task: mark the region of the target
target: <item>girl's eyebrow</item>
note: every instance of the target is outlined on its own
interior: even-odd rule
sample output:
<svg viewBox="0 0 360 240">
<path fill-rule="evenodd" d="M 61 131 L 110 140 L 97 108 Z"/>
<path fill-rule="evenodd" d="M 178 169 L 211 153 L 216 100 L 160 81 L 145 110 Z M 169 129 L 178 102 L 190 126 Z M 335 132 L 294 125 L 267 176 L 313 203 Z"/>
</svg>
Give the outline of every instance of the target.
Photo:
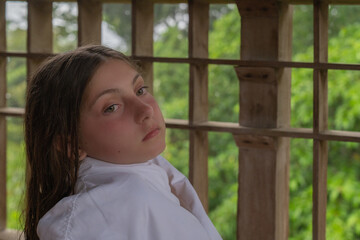
<svg viewBox="0 0 360 240">
<path fill-rule="evenodd" d="M 132 83 L 134 86 L 137 80 L 140 76 L 139 72 L 138 74 L 136 74 L 132 81 Z"/>
<path fill-rule="evenodd" d="M 89 106 L 90 106 L 90 108 L 96 103 L 98 99 L 104 95 L 109 94 L 120 94 L 120 90 L 116 88 L 109 88 L 111 89 L 107 89 L 98 94 L 94 99 Z M 132 81 L 132 85 L 135 85 L 138 78 L 139 78 L 140 74 L 138 74 L 140 73 L 136 74 Z"/>
<path fill-rule="evenodd" d="M 90 104 L 90 106 L 89 104 L 90 108 L 97 102 L 99 98 L 100 98 L 104 95 L 109 94 L 120 94 L 120 90 L 116 88 L 110 88 L 112 89 L 107 89 L 98 94 Z"/>
</svg>

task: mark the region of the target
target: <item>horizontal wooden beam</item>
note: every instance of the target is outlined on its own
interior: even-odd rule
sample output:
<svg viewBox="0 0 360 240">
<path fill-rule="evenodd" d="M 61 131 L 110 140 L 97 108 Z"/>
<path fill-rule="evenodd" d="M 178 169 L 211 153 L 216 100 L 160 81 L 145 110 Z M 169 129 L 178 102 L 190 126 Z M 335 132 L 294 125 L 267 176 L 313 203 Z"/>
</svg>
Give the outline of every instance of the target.
<svg viewBox="0 0 360 240">
<path fill-rule="evenodd" d="M 23 117 L 24 115 L 24 109 L 22 108 L 18 108 L 6 107 L 4 108 L 0 108 L 0 117 L 1 115 L 8 116 L 19 117 Z"/>
<path fill-rule="evenodd" d="M 277 137 L 285 137 L 296 138 L 313 139 L 333 141 L 341 141 L 360 142 L 360 132 L 348 131 L 332 130 L 328 130 L 317 133 L 314 133 L 313 129 L 309 128 L 278 128 L 264 129 L 244 127 L 239 125 L 238 123 L 226 122 L 206 121 L 206 122 L 190 124 L 188 120 L 176 119 L 166 119 L 166 126 L 169 128 L 188 130 L 213 131 L 216 132 L 228 132 L 234 134 L 248 134 Z M 17 117 L 24 117 L 24 109 L 20 108 L 0 108 L 0 115 L 10 116 Z"/>
<path fill-rule="evenodd" d="M 55 56 L 55 54 L 51 53 L 40 53 L 22 52 L 14 52 L 4 51 L 0 51 L 0 56 L 7 57 L 21 57 L 25 58 L 29 57 L 34 58 L 41 58 Z"/>
<path fill-rule="evenodd" d="M 337 5 L 356 5 L 360 4 L 360 0 L 323 0 L 324 3 L 332 4 Z M 313 4 L 313 0 L 279 0 L 280 2 L 297 5 L 309 5 Z M 187 3 L 187 0 L 149 0 L 149 2 L 157 3 L 162 4 L 172 4 Z M 207 2 L 211 4 L 230 4 L 235 3 L 235 0 L 204 0 L 204 2 Z M 96 0 L 96 1 L 104 3 L 114 3 L 131 4 L 131 0 Z M 59 0 L 36 0 L 34 1 L 45 2 L 56 2 Z M 28 0 L 5 0 L 9 2 L 13 1 L 24 2 L 30 1 Z M 61 2 L 76 2 L 76 0 L 61 0 Z"/>
<path fill-rule="evenodd" d="M 303 68 L 325 70 L 327 69 L 332 70 L 360 70 L 360 64 L 329 63 L 325 63 L 303 62 L 281 61 L 260 61 L 250 60 L 228 59 L 220 59 L 198 58 L 176 58 L 162 57 L 140 56 L 131 56 L 136 60 L 147 62 L 170 63 L 205 64 L 228 65 L 238 66 L 257 67 L 289 68 Z M 9 57 L 24 57 L 41 58 L 54 56 L 56 54 L 48 53 L 42 53 L 8 52 L 0 51 L 0 56 Z"/>
<path fill-rule="evenodd" d="M 21 232 L 22 231 L 11 230 L 13 229 L 5 229 L 7 230 L 0 231 L 0 239 L 3 240 L 23 240 L 24 238 L 24 237 Z"/>
<path fill-rule="evenodd" d="M 200 123 L 194 124 L 190 124 L 188 120 L 174 119 L 166 119 L 166 125 L 168 128 L 172 128 L 188 130 L 195 129 L 205 131 L 223 132 L 227 132 L 239 135 L 255 135 L 259 136 L 280 137 L 298 138 L 309 139 L 314 139 L 332 141 L 339 141 L 360 142 L 360 132 L 348 131 L 332 130 L 328 130 L 316 133 L 310 128 L 280 128 L 264 129 L 244 127 L 239 125 L 238 123 L 226 122 L 217 122 L 211 121 Z"/>
<path fill-rule="evenodd" d="M 249 60 L 227 59 L 218 59 L 196 58 L 177 58 L 155 57 L 137 56 L 133 56 L 134 59 L 144 61 L 171 63 L 188 63 L 208 64 L 227 65 L 231 65 L 253 67 L 262 67 L 285 68 L 304 68 L 324 70 L 328 69 L 337 70 L 360 70 L 360 64 L 353 64 L 331 63 L 323 63 L 303 62 L 281 61 L 271 61 L 269 60 L 265 61 Z"/>
<path fill-rule="evenodd" d="M 331 5 L 356 5 L 360 4 L 360 0 L 322 0 L 323 3 Z M 297 5 L 311 5 L 313 4 L 313 0 L 280 0 L 280 2 Z"/>
</svg>

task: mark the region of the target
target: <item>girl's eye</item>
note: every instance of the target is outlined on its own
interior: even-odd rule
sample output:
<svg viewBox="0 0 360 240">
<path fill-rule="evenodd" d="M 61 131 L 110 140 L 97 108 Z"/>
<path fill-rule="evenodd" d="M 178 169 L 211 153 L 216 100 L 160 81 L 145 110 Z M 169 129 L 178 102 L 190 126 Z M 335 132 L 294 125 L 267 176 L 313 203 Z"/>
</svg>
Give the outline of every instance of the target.
<svg viewBox="0 0 360 240">
<path fill-rule="evenodd" d="M 104 110 L 104 113 L 111 113 L 116 111 L 119 107 L 119 105 L 118 104 L 114 104 L 110 106 Z"/>
<path fill-rule="evenodd" d="M 149 87 L 148 86 L 145 86 L 141 87 L 138 91 L 137 89 L 136 95 L 139 96 L 144 95 L 147 91 L 145 90 Z"/>
</svg>

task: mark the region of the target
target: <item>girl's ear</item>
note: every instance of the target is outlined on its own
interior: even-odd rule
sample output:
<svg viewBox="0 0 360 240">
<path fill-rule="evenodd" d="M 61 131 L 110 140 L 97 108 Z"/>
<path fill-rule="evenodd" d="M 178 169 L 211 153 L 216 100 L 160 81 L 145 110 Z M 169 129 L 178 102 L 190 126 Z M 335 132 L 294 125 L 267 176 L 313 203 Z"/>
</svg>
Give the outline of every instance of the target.
<svg viewBox="0 0 360 240">
<path fill-rule="evenodd" d="M 86 158 L 87 157 L 87 153 L 79 147 L 78 151 L 79 157 L 79 159 L 80 161 Z M 75 157 L 73 156 L 72 156 L 71 152 L 70 148 L 71 149 L 70 143 L 68 141 L 67 148 L 67 154 L 70 159 L 72 159 Z M 56 141 L 56 148 L 58 151 L 62 151 L 61 145 L 60 144 L 60 140 L 62 140 L 58 137 Z"/>
<path fill-rule="evenodd" d="M 87 153 L 79 147 L 78 152 L 79 157 L 79 161 L 80 161 L 84 160 L 87 156 Z M 73 157 L 70 150 L 70 145 L 68 148 L 68 157 L 74 159 L 74 155 Z"/>
<path fill-rule="evenodd" d="M 85 159 L 87 157 L 87 153 L 83 150 L 80 148 L 79 149 L 79 160 L 81 161 Z"/>
</svg>

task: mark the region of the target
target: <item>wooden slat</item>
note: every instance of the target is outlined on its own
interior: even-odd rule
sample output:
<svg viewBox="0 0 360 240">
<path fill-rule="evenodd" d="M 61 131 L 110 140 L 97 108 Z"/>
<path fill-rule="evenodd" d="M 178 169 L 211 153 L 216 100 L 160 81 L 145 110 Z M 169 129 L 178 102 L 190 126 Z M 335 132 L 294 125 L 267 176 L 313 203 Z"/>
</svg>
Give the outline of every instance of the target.
<svg viewBox="0 0 360 240">
<path fill-rule="evenodd" d="M 326 240 L 326 217 L 327 195 L 327 174 L 328 152 L 328 146 L 327 141 L 318 140 L 314 140 L 313 154 L 314 158 L 313 169 L 313 223 L 313 240 Z"/>
<path fill-rule="evenodd" d="M 6 228 L 6 168 L 6 120 L 5 116 L 0 116 L 0 231 Z M 6 107 L 6 57 L 1 56 L 0 59 L 0 108 Z M 1 1 L 0 4 L 0 51 L 6 51 L 6 31 L 5 8 L 5 1 Z"/>
<path fill-rule="evenodd" d="M 356 5 L 360 4 L 360 0 L 323 0 L 323 1 L 329 4 L 342 5 Z M 313 0 L 280 0 L 278 1 L 287 4 L 293 4 L 297 5 L 301 4 L 304 5 L 308 5 L 313 4 Z M 187 3 L 187 0 L 148 0 L 149 2 L 156 3 L 167 3 L 171 4 L 178 3 Z M 204 2 L 207 2 L 211 4 L 230 4 L 235 3 L 235 0 L 204 0 Z M 131 0 L 99 0 L 100 2 L 105 3 L 124 3 L 128 4 L 131 3 Z M 59 0 L 38 0 L 36 1 L 45 2 L 54 2 Z M 75 2 L 78 0 L 60 0 L 63 2 Z M 30 1 L 28 0 L 6 0 L 9 1 Z"/>
<path fill-rule="evenodd" d="M 328 145 L 327 141 L 315 139 L 313 149 L 313 240 L 326 240 L 326 217 L 327 195 L 327 177 Z M 314 2 L 314 62 L 327 62 L 328 58 L 328 5 L 322 1 L 316 0 Z M 327 88 L 327 70 L 323 70 L 315 69 L 313 74 L 314 78 L 314 100 L 313 112 L 314 120 L 313 124 L 315 133 L 327 130 L 328 115 Z"/>
<path fill-rule="evenodd" d="M 12 52 L 0 51 L 0 56 L 3 57 L 15 57 L 32 58 L 44 58 L 52 56 L 54 56 L 54 54 L 50 53 L 41 53 L 19 52 Z"/>
<path fill-rule="evenodd" d="M 95 0 L 78 0 L 78 8 L 79 12 L 78 21 L 78 45 L 81 46 L 89 44 L 101 44 L 101 34 L 102 12 L 102 2 Z"/>
<path fill-rule="evenodd" d="M 275 138 L 268 137 L 267 141 L 273 143 L 266 147 L 262 146 L 258 147 L 259 143 L 264 142 L 263 137 L 259 137 L 249 136 L 246 135 L 246 141 L 251 142 L 251 146 L 246 146 L 238 145 L 239 149 L 239 162 L 238 215 L 238 228 L 237 239 L 274 239 L 276 226 L 275 215 L 275 205 L 276 179 L 273 174 L 276 170 L 276 158 L 277 152 L 276 147 L 277 143 Z M 236 140 L 239 136 L 235 136 Z"/>
<path fill-rule="evenodd" d="M 278 78 L 278 101 L 282 101 L 278 105 L 277 127 L 290 127 L 291 105 L 291 68 L 280 67 L 275 69 L 277 69 L 276 73 Z M 285 3 L 280 4 L 279 23 L 279 39 L 278 60 L 285 61 L 291 61 L 292 55 L 292 46 L 293 18 L 293 6 Z"/>
<path fill-rule="evenodd" d="M 19 117 L 23 117 L 24 115 L 24 109 L 22 108 L 2 107 L 4 108 L 0 108 L 0 116 L 6 116 Z"/>
<path fill-rule="evenodd" d="M 355 5 L 360 4 L 360 0 L 322 0 L 324 4 L 327 3 L 327 4 L 342 5 Z M 291 4 L 297 4 L 308 5 L 313 4 L 313 1 L 315 0 L 281 0 L 281 2 Z"/>
<path fill-rule="evenodd" d="M 20 231 L 10 230 L 11 229 L 7 229 L 3 231 L 0 231 L 0 239 L 3 240 L 24 240 L 24 236 L 22 235 Z"/>
<path fill-rule="evenodd" d="M 189 168 L 189 178 L 197 192 L 202 203 L 205 209 L 208 210 L 208 133 L 205 131 L 192 130 L 190 133 L 190 145 Z M 199 0 L 189 0 L 189 57 L 195 57 L 208 58 L 208 37 L 209 15 L 209 4 Z M 197 123 L 207 121 L 208 117 L 208 68 L 207 64 L 195 64 L 190 64 L 189 95 L 189 121 L 192 123 Z"/>
<path fill-rule="evenodd" d="M 348 131 L 330 130 L 326 130 L 318 134 L 319 137 L 314 139 L 333 141 L 343 141 L 356 142 L 360 142 L 360 132 Z"/>
<path fill-rule="evenodd" d="M 52 31 L 52 3 L 46 3 L 38 1 L 28 1 L 28 37 L 27 41 L 28 51 L 32 53 L 52 53 L 52 42 L 53 38 Z"/>
<path fill-rule="evenodd" d="M 52 29 L 52 2 L 28 1 L 28 26 L 27 49 L 29 53 L 35 53 L 40 55 L 29 56 L 27 59 L 27 70 L 28 80 L 30 75 L 34 72 L 49 53 L 52 53 L 53 38 Z"/>
<path fill-rule="evenodd" d="M 277 119 L 277 87 L 276 70 L 272 68 L 262 68 L 258 67 L 254 68 L 244 67 L 236 67 L 235 69 L 240 82 L 240 123 L 245 126 L 250 127 L 272 128 L 276 127 Z"/>
<path fill-rule="evenodd" d="M 290 154 L 290 139 L 285 137 L 277 137 L 277 148 L 275 176 L 275 225 L 275 239 L 282 239 L 287 240 L 289 233 L 289 190 Z M 290 127 L 291 115 L 291 68 L 277 68 L 276 72 L 278 81 L 277 92 L 277 115 L 276 124 L 277 128 Z M 292 55 L 292 36 L 293 14 L 293 7 L 285 3 L 279 3 L 279 22 L 278 53 L 278 60 L 291 61 Z"/>
<path fill-rule="evenodd" d="M 0 51 L 6 51 L 6 27 L 5 10 L 5 1 L 0 1 Z"/>
<path fill-rule="evenodd" d="M 154 6 L 152 2 L 145 0 L 133 0 L 132 3 L 132 55 L 135 56 L 141 55 L 142 56 L 153 57 L 153 39 L 154 17 Z M 151 62 L 144 61 L 140 63 L 143 71 L 142 75 L 146 83 L 149 87 L 149 92 L 153 93 L 153 63 Z"/>
<path fill-rule="evenodd" d="M 199 107 L 205 104 L 191 99 L 190 103 L 193 102 L 190 121 L 167 120 L 167 126 L 171 127 L 191 130 L 194 134 L 190 137 L 199 140 L 198 143 L 191 144 L 195 149 L 199 148 L 203 148 L 207 149 L 207 142 L 206 146 L 202 145 L 207 139 L 203 133 L 207 131 L 218 131 L 231 132 L 242 136 L 238 140 L 245 135 L 247 139 L 253 139 L 253 134 L 260 137 L 255 139 L 262 139 L 261 136 L 266 136 L 276 144 L 272 145 L 267 151 L 274 151 L 273 146 L 277 146 L 280 144 L 283 148 L 287 148 L 278 137 L 297 137 L 314 139 L 314 179 L 314 207 L 314 239 L 324 239 L 325 234 L 323 234 L 325 227 L 324 217 L 326 212 L 326 201 L 324 209 L 323 203 L 326 198 L 326 179 L 327 145 L 326 141 L 330 140 L 341 141 L 349 141 L 360 142 L 360 132 L 330 131 L 326 130 L 327 113 L 326 84 L 326 69 L 337 69 L 360 70 L 360 65 L 352 64 L 330 64 L 321 58 L 324 41 L 320 39 L 323 35 L 319 33 L 326 30 L 321 26 L 318 31 L 319 39 L 315 40 L 320 44 L 315 53 L 319 53 L 319 61 L 312 63 L 299 63 L 289 62 L 285 60 L 280 61 L 269 59 L 265 61 L 259 60 L 237 60 L 215 59 L 207 59 L 207 56 L 191 56 L 188 58 L 156 58 L 152 57 L 152 41 L 151 43 L 151 48 L 149 43 L 152 39 L 152 28 L 150 37 L 148 30 L 146 39 L 138 39 L 144 36 L 142 30 L 143 26 L 138 26 L 144 23 L 139 20 L 142 17 L 148 21 L 147 16 L 152 22 L 153 16 L 143 12 L 152 11 L 152 6 L 153 2 L 157 2 L 162 3 L 169 2 L 176 3 L 185 1 L 160 0 L 151 2 L 142 0 L 140 5 L 133 3 L 139 7 L 135 10 L 134 19 L 136 32 L 133 38 L 133 54 L 139 59 L 145 62 L 144 65 L 147 81 L 152 83 L 152 62 L 178 62 L 189 63 L 196 67 L 191 70 L 198 75 L 189 74 L 196 79 L 205 79 L 202 65 L 211 64 L 226 64 L 250 67 L 259 67 L 282 68 L 286 67 L 303 68 L 315 68 L 314 80 L 318 85 L 314 88 L 317 95 L 313 95 L 316 102 L 317 109 L 314 115 L 317 122 L 314 126 L 316 130 L 308 129 L 298 129 L 286 127 L 287 120 L 280 123 L 277 118 L 276 128 L 267 129 L 244 127 L 236 123 L 230 123 L 208 122 L 205 116 L 207 111 L 197 112 L 193 109 L 202 109 Z M 5 57 L 12 56 L 29 57 L 31 64 L 30 71 L 36 67 L 42 60 L 42 59 L 50 54 L 51 48 L 48 42 L 37 42 L 40 38 L 49 40 L 49 31 L 45 30 L 44 37 L 41 37 L 38 32 L 32 30 L 30 36 L 33 38 L 29 40 L 28 48 L 31 53 L 7 53 L 6 50 L 1 48 L 3 35 L 0 33 L 0 74 L 5 73 L 5 61 Z M 2 154 L 6 148 L 2 144 L 6 141 L 6 137 L 2 140 L 2 127 L 1 119 L 5 119 L 5 116 L 23 116 L 23 111 L 19 109 L 11 109 L 4 106 L 0 103 L 0 163 L 1 165 Z M 29 21 L 30 26 L 35 26 L 39 19 L 42 24 L 42 20 L 50 18 L 41 16 L 40 10 L 33 14 Z M 355 4 L 360 4 L 359 0 L 332 0 L 328 3 Z M 296 4 L 311 4 L 313 0 L 282 0 L 285 2 Z M 268 160 L 269 168 L 274 170 L 278 166 L 275 160 Z M 243 166 L 248 166 L 251 162 L 245 160 L 251 158 L 251 155 L 244 155 Z M 123 2 L 130 3 L 130 0 L 105 0 L 99 2 Z M 278 183 L 271 176 L 266 175 L 263 179 L 270 179 L 277 187 Z M 1 206 L 4 200 L 0 199 L 0 230 L 2 225 L 1 220 L 3 216 L 1 210 Z M 203 163 L 197 162 L 198 166 L 191 167 L 195 173 L 197 168 L 204 167 Z M 215 0 L 210 3 L 229 3 L 225 0 Z M 192 91 L 195 89 L 204 89 L 204 86 L 191 86 Z M 194 99 L 203 97 L 205 93 L 195 94 Z M 7 89 L 0 85 L 0 97 L 5 96 L 1 91 Z M 254 165 L 249 168 L 257 172 L 257 168 L 255 168 L 260 165 Z M 279 194 L 273 189 L 268 189 L 267 193 L 274 193 Z M 41 0 L 41 4 L 46 4 L 51 0 Z M 204 153 L 197 151 L 198 156 L 204 156 Z M 258 159 L 258 153 L 253 152 L 255 159 Z M 322 25 L 325 21 L 320 21 L 314 24 Z M 2 20 L 0 19 L 0 32 L 2 30 Z M 140 8 L 144 5 L 151 6 L 144 9 Z M 5 175 L 0 172 L 0 180 Z M 1 14 L 3 11 L 3 5 L 0 5 Z M 324 7 L 319 13 L 325 13 Z M 6 79 L 0 77 L 0 84 L 3 83 L 2 79 Z M 279 164 L 286 167 L 286 162 Z M 194 82 L 204 84 L 201 80 Z M 280 149 L 276 149 L 277 152 L 284 152 Z M 203 186 L 208 184 L 200 183 L 199 185 Z M 36 27 L 43 32 L 43 28 Z M 198 159 L 193 152 L 194 159 Z M 279 158 L 285 160 L 286 156 Z M 151 25 L 147 21 L 145 25 Z M 85 34 L 85 36 L 89 36 L 93 34 Z M 138 44 L 139 43 L 135 41 L 145 41 Z M 78 31 L 85 33 L 82 29 Z M 0 183 L 0 194 L 2 192 Z M 0 4 L 5 4 L 2 0 Z M 49 25 L 45 25 L 46 30 Z M 143 27 L 150 31 L 148 27 Z M 34 59 L 39 56 L 39 60 Z M 270 215 L 274 213 L 270 210 Z"/>
<path fill-rule="evenodd" d="M 203 131 L 224 132 L 232 133 L 238 135 L 256 135 L 261 136 L 282 137 L 293 138 L 312 139 L 332 141 L 360 142 L 360 132 L 349 131 L 327 130 L 322 132 L 316 133 L 312 129 L 308 128 L 290 128 L 292 127 L 284 128 L 265 129 L 257 128 L 252 128 L 241 126 L 237 123 L 225 122 L 214 122 L 212 121 L 194 124 L 189 124 L 189 121 L 185 120 L 175 119 L 166 119 L 166 124 L 168 128 L 182 129 L 187 130 L 195 129 Z"/>
<path fill-rule="evenodd" d="M 262 67 L 285 68 L 300 68 L 315 69 L 324 70 L 328 69 L 335 70 L 360 70 L 360 64 L 354 64 L 332 63 L 319 63 L 301 62 L 279 61 L 268 61 L 246 60 L 224 59 L 219 59 L 197 58 L 193 57 L 187 58 L 178 58 L 158 57 L 135 55 L 137 56 L 132 57 L 136 60 L 147 62 L 172 63 L 181 63 L 208 64 L 231 65 L 251 67 Z M 44 58 L 54 56 L 54 54 L 50 53 L 30 53 L 10 52 L 0 51 L 0 57 L 17 57 Z"/>
<path fill-rule="evenodd" d="M 256 142 L 252 139 L 255 135 L 243 135 L 233 134 L 239 148 L 239 181 L 238 204 L 238 220 L 237 239 L 270 239 L 285 240 L 288 236 L 288 209 L 289 189 L 288 185 L 289 169 L 289 138 L 271 137 L 264 143 L 260 136 L 256 136 Z M 290 126 L 290 70 L 267 67 L 243 67 L 237 66 L 236 70 L 240 83 L 240 125 L 248 127 L 264 129 L 269 128 L 276 128 L 280 126 Z M 236 1 L 241 17 L 241 60 L 275 61 L 282 60 L 287 61 L 291 59 L 291 37 L 292 9 L 286 4 L 280 4 L 276 1 L 260 1 L 240 0 Z M 240 139 L 250 144 L 245 146 L 239 144 Z M 269 141 L 275 143 L 269 145 Z M 261 226 L 260 232 L 257 226 Z"/>
<path fill-rule="evenodd" d="M 136 55 L 138 56 L 133 57 L 138 60 L 152 62 L 182 63 L 210 64 L 231 65 L 243 66 L 250 67 L 262 67 L 285 68 L 299 68 L 320 69 L 349 70 L 360 70 L 360 64 L 353 64 L 331 63 L 320 63 L 300 62 L 296 62 L 273 60 L 260 61 L 258 60 L 246 60 L 224 59 L 217 59 L 197 58 L 193 57 L 185 58 L 178 58 L 156 57 L 151 57 Z"/>
<path fill-rule="evenodd" d="M 360 132 L 351 131 L 329 130 L 323 131 L 319 133 L 314 133 L 313 129 L 307 128 L 297 128 L 285 127 L 270 129 L 249 128 L 249 127 L 240 126 L 239 123 L 225 122 L 220 122 L 208 121 L 200 123 L 194 124 L 189 124 L 189 120 L 175 119 L 166 119 L 166 125 L 168 128 L 188 130 L 194 129 L 201 131 L 224 132 L 228 133 L 232 133 L 240 135 L 244 134 L 253 135 L 279 137 L 299 138 L 306 139 L 312 139 L 332 141 L 357 142 L 360 142 Z M 20 108 L 0 108 L 0 116 L 24 117 L 24 109 Z"/>
<path fill-rule="evenodd" d="M 340 5 L 351 5 L 360 4 L 360 0 L 322 0 L 324 3 Z M 300 4 L 304 5 L 304 4 L 308 5 L 313 4 L 313 0 L 280 0 L 277 2 L 287 4 Z M 206 2 L 212 4 L 230 4 L 235 3 L 235 0 L 203 0 L 203 2 Z M 184 0 L 148 0 L 154 3 L 185 3 L 188 1 Z M 102 0 L 102 2 L 117 2 L 128 3 L 131 1 L 129 0 Z M 47 1 L 51 1 L 49 0 L 44 0 Z M 54 1 L 56 0 L 51 0 Z"/>
</svg>

